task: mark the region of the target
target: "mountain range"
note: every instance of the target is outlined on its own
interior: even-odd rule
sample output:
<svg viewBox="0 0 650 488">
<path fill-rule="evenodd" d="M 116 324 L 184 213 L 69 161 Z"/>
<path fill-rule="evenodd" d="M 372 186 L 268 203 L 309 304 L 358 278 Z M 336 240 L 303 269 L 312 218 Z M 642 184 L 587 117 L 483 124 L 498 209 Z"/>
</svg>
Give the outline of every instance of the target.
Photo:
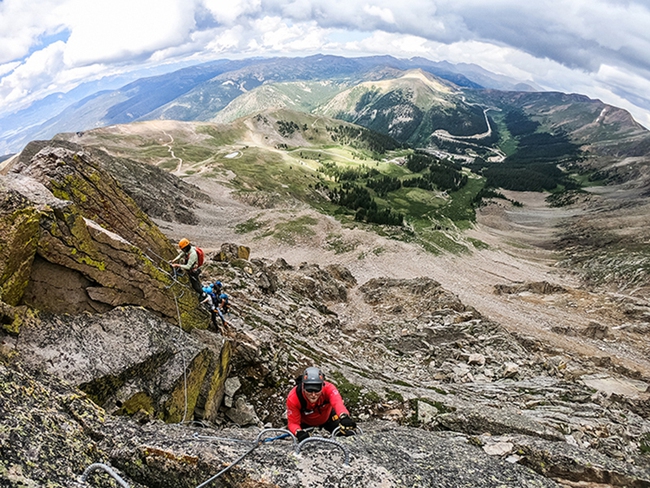
<svg viewBox="0 0 650 488">
<path fill-rule="evenodd" d="M 139 79 L 116 89 L 100 89 L 106 86 L 114 86 L 120 79 L 83 84 L 70 92 L 53 94 L 18 112 L 4 115 L 0 119 L 0 153 L 18 152 L 29 140 L 49 138 L 59 132 L 84 130 L 108 125 L 160 118 L 183 120 L 209 120 L 237 97 L 263 85 L 295 81 L 328 81 L 335 86 L 323 96 L 335 94 L 337 85 L 340 90 L 368 79 L 382 77 L 381 71 L 387 69 L 398 70 L 421 69 L 466 88 L 488 88 L 510 90 L 534 90 L 538 87 L 489 72 L 475 65 L 435 62 L 422 58 L 406 60 L 382 56 L 349 59 L 335 56 L 316 55 L 304 58 L 284 58 L 232 60 L 220 60 L 183 68 L 173 72 Z M 313 103 L 322 102 L 323 98 Z"/>
</svg>

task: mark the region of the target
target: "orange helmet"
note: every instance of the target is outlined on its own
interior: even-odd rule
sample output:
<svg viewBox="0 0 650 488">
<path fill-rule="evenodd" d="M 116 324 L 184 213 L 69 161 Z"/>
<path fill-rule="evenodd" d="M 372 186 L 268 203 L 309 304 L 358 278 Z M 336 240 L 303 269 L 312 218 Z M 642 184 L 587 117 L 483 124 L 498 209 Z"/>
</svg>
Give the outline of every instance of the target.
<svg viewBox="0 0 650 488">
<path fill-rule="evenodd" d="M 184 238 L 179 241 L 178 245 L 180 249 L 184 249 L 186 246 L 190 245 L 190 241 L 186 238 Z"/>
</svg>

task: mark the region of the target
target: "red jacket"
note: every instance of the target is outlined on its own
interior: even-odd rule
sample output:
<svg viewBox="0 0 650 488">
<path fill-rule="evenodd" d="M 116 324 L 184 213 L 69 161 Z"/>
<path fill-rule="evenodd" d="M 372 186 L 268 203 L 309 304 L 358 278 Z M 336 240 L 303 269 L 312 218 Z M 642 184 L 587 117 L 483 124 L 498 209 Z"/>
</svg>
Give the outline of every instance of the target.
<svg viewBox="0 0 650 488">
<path fill-rule="evenodd" d="M 344 413 L 349 415 L 338 390 L 333 384 L 326 381 L 321 394 L 316 402 L 312 404 L 305 397 L 306 405 L 306 410 L 302 412 L 302 407 L 298 395 L 302 395 L 302 391 L 298 392 L 296 386 L 291 390 L 286 401 L 288 426 L 288 430 L 295 435 L 297 431 L 301 429 L 301 424 L 305 424 L 309 426 L 321 426 L 327 422 L 333 408 L 335 412 L 339 416 Z"/>
</svg>

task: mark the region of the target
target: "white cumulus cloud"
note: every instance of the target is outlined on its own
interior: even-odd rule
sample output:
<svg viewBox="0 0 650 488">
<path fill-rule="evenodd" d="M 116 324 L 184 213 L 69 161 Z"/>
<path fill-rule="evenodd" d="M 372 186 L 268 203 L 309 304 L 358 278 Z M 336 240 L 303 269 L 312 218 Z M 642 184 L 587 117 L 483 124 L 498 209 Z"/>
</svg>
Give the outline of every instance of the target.
<svg viewBox="0 0 650 488">
<path fill-rule="evenodd" d="M 157 65 L 249 56 L 331 54 L 351 55 L 388 54 L 398 57 L 420 56 L 439 61 L 473 63 L 499 74 L 510 76 L 548 89 L 578 92 L 629 108 L 637 118 L 647 120 L 650 113 L 650 28 L 650 4 L 645 0 L 538 0 L 531 2 L 513 0 L 259 0 L 0 0 L 0 112 L 15 110 L 37 98 L 104 75 L 133 71 Z"/>
</svg>

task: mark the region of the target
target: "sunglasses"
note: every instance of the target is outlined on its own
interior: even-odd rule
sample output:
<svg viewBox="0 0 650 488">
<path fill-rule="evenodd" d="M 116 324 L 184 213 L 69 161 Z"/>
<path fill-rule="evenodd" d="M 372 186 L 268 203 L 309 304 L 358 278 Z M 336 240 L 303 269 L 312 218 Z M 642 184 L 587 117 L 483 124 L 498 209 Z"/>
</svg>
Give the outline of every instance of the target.
<svg viewBox="0 0 650 488">
<path fill-rule="evenodd" d="M 309 393 L 317 393 L 321 391 L 322 391 L 322 385 L 304 385 L 304 390 Z"/>
</svg>

